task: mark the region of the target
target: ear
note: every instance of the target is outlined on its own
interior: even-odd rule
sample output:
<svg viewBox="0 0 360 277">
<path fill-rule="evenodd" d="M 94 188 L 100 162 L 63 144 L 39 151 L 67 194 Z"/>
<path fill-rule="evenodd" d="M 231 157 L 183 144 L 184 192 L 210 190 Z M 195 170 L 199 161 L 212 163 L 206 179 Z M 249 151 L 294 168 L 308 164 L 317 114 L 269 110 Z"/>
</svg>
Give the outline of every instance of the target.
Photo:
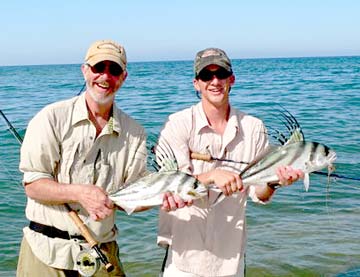
<svg viewBox="0 0 360 277">
<path fill-rule="evenodd" d="M 230 77 L 230 86 L 233 86 L 235 82 L 235 76 L 233 73 Z"/>
<path fill-rule="evenodd" d="M 123 73 L 123 81 L 125 81 L 128 75 L 128 73 L 129 72 L 125 71 Z"/>
<path fill-rule="evenodd" d="M 200 88 L 199 83 L 197 79 L 193 79 L 193 84 L 196 91 L 200 92 Z"/>
<path fill-rule="evenodd" d="M 86 78 L 85 79 L 86 76 L 86 71 L 88 70 L 88 66 L 84 64 L 81 65 L 81 70 L 83 74 L 84 78 L 85 80 Z"/>
</svg>

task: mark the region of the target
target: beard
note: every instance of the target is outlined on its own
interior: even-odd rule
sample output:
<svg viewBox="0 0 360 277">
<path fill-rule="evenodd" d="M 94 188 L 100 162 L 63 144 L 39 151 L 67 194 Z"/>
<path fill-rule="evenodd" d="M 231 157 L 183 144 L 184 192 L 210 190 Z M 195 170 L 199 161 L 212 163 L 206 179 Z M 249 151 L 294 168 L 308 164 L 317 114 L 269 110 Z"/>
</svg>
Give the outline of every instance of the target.
<svg viewBox="0 0 360 277">
<path fill-rule="evenodd" d="M 109 104 L 113 102 L 115 97 L 115 92 L 110 93 L 101 93 L 96 91 L 96 89 L 92 88 L 88 88 L 87 91 L 92 100 L 98 104 L 101 105 Z"/>
</svg>

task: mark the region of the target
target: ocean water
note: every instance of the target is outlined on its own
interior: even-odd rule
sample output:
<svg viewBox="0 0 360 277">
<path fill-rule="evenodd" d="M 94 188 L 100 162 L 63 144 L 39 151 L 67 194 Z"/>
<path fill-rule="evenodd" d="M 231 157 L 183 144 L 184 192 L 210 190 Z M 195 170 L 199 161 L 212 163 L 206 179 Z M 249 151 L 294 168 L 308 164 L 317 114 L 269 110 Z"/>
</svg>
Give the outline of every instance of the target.
<svg viewBox="0 0 360 277">
<path fill-rule="evenodd" d="M 301 182 L 278 191 L 269 205 L 257 205 L 249 201 L 247 212 L 248 244 L 246 254 L 246 276 L 360 276 L 360 181 L 332 177 L 328 186 L 327 176 L 311 175 L 310 190 L 306 192 Z M 268 127 L 284 129 L 277 116 L 281 104 L 296 117 L 303 129 L 306 139 L 327 144 L 337 152 L 336 173 L 348 177 L 360 179 L 360 57 L 323 57 L 319 58 L 254 59 L 233 60 L 236 83 L 231 92 L 231 102 L 235 107 L 262 119 Z M 198 101 L 192 86 L 192 60 L 171 62 L 138 62 L 129 64 L 129 76 L 116 98 L 117 105 L 141 123 L 149 133 L 156 135 L 169 114 L 194 104 Z M 76 95 L 84 84 L 79 65 L 43 65 L 39 66 L 22 66 L 0 67 L 0 107 L 21 135 L 24 135 L 27 123 L 44 105 Z M 19 247 L 22 236 L 22 228 L 28 224 L 24 214 L 26 200 L 21 183 L 21 175 L 18 170 L 19 154 L 19 145 L 8 129 L 4 120 L 0 119 L 0 276 L 15 276 Z M 120 232 L 119 241 L 122 261 L 129 276 L 157 276 L 160 268 L 164 253 L 156 244 L 157 220 L 158 209 L 148 211 L 130 216 L 118 212 L 117 223 Z"/>
</svg>

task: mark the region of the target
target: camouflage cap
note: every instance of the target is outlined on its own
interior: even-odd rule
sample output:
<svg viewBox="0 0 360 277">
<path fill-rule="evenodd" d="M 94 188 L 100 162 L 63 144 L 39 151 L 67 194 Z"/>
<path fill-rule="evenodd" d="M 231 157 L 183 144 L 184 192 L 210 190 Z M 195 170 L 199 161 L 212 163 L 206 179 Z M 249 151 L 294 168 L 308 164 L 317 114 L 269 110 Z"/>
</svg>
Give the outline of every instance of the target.
<svg viewBox="0 0 360 277">
<path fill-rule="evenodd" d="M 199 74 L 201 70 L 205 68 L 207 66 L 213 64 L 217 65 L 225 69 L 230 72 L 232 72 L 232 67 L 230 59 L 228 57 L 224 51 L 218 48 L 208 48 L 198 52 L 196 55 L 194 63 L 194 67 L 195 77 Z"/>
</svg>

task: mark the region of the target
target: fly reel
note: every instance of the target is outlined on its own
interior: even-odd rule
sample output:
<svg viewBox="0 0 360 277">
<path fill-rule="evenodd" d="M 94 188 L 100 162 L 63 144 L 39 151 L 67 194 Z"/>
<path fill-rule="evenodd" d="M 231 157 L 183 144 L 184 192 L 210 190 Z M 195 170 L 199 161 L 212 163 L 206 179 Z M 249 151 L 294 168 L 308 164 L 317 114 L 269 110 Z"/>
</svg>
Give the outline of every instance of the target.
<svg viewBox="0 0 360 277">
<path fill-rule="evenodd" d="M 76 263 L 79 274 L 83 276 L 88 277 L 92 276 L 98 271 L 100 264 L 99 258 L 96 252 L 92 249 L 86 249 L 88 250 L 83 250 L 77 255 L 76 259 Z"/>
</svg>

